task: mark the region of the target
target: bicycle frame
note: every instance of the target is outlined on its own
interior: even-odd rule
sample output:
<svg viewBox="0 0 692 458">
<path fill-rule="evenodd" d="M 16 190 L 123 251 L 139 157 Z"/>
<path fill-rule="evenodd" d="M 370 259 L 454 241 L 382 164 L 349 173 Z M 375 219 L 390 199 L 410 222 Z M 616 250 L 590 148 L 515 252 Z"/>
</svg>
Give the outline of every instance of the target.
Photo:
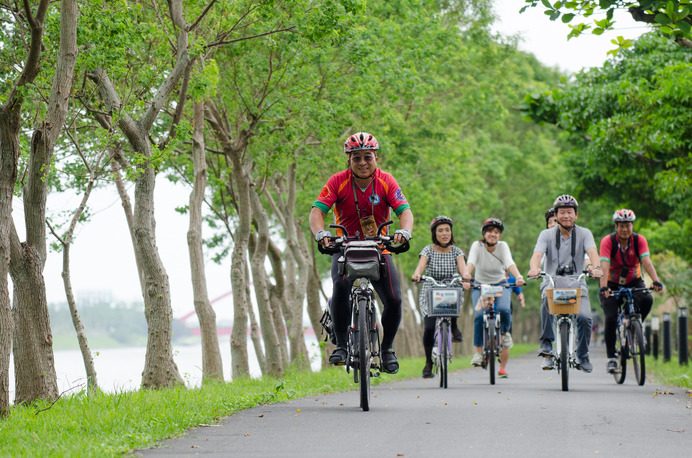
<svg viewBox="0 0 692 458">
<path fill-rule="evenodd" d="M 619 384 L 625 383 L 627 359 L 632 359 L 637 383 L 641 386 L 645 384 L 645 358 L 644 354 L 646 343 L 643 335 L 641 314 L 636 309 L 633 292 L 651 291 L 651 288 L 622 288 L 611 292 L 611 294 L 615 294 L 618 301 L 623 299 L 624 303 L 618 303 L 619 311 L 616 326 L 616 343 L 617 369 L 613 374 L 615 381 Z"/>
<path fill-rule="evenodd" d="M 434 340 L 436 343 L 437 353 L 433 355 L 433 361 L 435 368 L 435 372 L 440 374 L 440 388 L 447 388 L 448 384 L 448 365 L 452 360 L 452 346 L 451 323 L 451 317 L 458 316 L 458 312 L 456 315 L 446 315 L 436 316 L 436 320 Z M 421 280 L 430 282 L 434 288 L 451 288 L 458 284 L 461 284 L 461 277 L 456 273 L 451 280 L 438 282 L 434 278 L 427 276 L 422 276 Z M 430 304 L 431 309 L 433 304 Z"/>
<path fill-rule="evenodd" d="M 409 246 L 408 242 L 398 245 L 392 245 L 390 237 L 385 235 L 379 235 L 361 240 L 357 237 L 349 237 L 347 229 L 340 225 L 330 225 L 330 227 L 340 229 L 344 235 L 335 239 L 329 247 L 318 243 L 320 253 L 333 255 L 340 254 L 340 269 L 344 269 L 344 274 L 353 282 L 349 298 L 349 305 L 351 309 L 351 321 L 348 333 L 346 368 L 348 374 L 353 368 L 354 382 L 360 385 L 360 407 L 367 412 L 370 407 L 370 376 L 378 377 L 382 368 L 382 361 L 374 301 L 374 292 L 370 281 L 379 279 L 381 264 L 381 250 L 386 249 L 393 253 L 400 253 L 408 250 Z M 349 246 L 353 247 L 356 253 L 360 253 L 366 257 L 356 257 L 353 261 L 349 261 Z M 379 226 L 376 234 L 382 234 L 384 228 L 393 222 L 387 221 Z"/>
<path fill-rule="evenodd" d="M 481 289 L 481 295 L 476 310 L 483 310 L 483 359 L 481 365 L 482 369 L 488 369 L 490 384 L 495 385 L 495 359 L 499 362 L 502 346 L 501 323 L 501 316 L 496 307 L 496 298 L 502 296 L 504 288 L 510 288 L 517 285 L 515 284 L 504 283 L 499 285 L 491 285 L 481 284 L 472 280 L 471 289 Z"/>
</svg>

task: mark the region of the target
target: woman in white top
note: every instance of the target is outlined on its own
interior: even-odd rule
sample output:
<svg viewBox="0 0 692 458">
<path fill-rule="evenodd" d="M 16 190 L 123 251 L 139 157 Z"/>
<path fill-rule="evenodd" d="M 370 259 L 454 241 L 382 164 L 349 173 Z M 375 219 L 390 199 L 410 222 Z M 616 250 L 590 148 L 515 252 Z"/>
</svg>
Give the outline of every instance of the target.
<svg viewBox="0 0 692 458">
<path fill-rule="evenodd" d="M 469 281 L 475 268 L 475 280 L 483 284 L 498 285 L 506 283 L 506 272 L 508 271 L 517 279 L 516 284 L 521 287 L 524 283 L 523 277 L 519 272 L 514 262 L 508 244 L 499 240 L 505 227 L 499 219 L 489 218 L 482 225 L 482 239 L 473 243 L 470 250 L 466 269 L 462 276 Z M 511 313 L 510 309 L 511 297 L 511 289 L 505 288 L 502 297 L 496 298 L 495 304 L 501 318 L 502 348 L 500 355 L 500 369 L 498 373 L 499 377 L 507 377 L 505 369 L 509 354 L 509 349 L 512 345 L 512 340 L 509 331 L 511 324 Z M 474 320 L 474 344 L 476 352 L 473 357 L 471 363 L 475 366 L 480 366 L 482 361 L 483 333 L 483 311 L 476 310 Z M 476 305 L 480 297 L 480 290 L 472 289 L 472 303 Z"/>
</svg>

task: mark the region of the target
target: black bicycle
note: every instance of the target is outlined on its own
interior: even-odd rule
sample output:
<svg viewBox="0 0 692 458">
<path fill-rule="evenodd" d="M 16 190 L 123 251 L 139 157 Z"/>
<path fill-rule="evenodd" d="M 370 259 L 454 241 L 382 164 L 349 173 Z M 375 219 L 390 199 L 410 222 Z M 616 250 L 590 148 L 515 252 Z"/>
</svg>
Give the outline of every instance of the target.
<svg viewBox="0 0 692 458">
<path fill-rule="evenodd" d="M 448 365 L 452 360 L 452 347 L 451 318 L 459 316 L 463 300 L 463 289 L 456 287 L 464 281 L 457 273 L 451 278 L 439 282 L 428 276 L 421 276 L 421 280 L 431 282 L 432 286 L 428 291 L 428 301 L 429 307 L 428 316 L 436 318 L 433 353 L 433 359 L 434 371 L 440 375 L 440 387 L 446 389 L 448 385 Z"/>
<path fill-rule="evenodd" d="M 350 237 L 346 228 L 340 225 L 330 225 L 330 227 L 340 229 L 344 235 L 335 239 L 327 248 L 318 243 L 318 250 L 324 254 L 342 254 L 339 258 L 339 273 L 354 281 L 349 298 L 349 305 L 351 309 L 352 319 L 348 334 L 346 369 L 348 373 L 353 368 L 354 382 L 360 385 L 360 407 L 367 412 L 370 407 L 370 378 L 379 376 L 382 366 L 380 339 L 377 324 L 375 305 L 375 296 L 371 282 L 379 280 L 383 259 L 381 250 L 385 249 L 393 253 L 402 253 L 409 249 L 409 242 L 393 246 L 390 235 L 378 235 L 361 240 L 357 237 Z M 382 234 L 382 230 L 393 222 L 387 221 L 378 227 L 377 234 Z"/>
<path fill-rule="evenodd" d="M 610 294 L 616 294 L 616 298 L 624 301 L 619 308 L 616 330 L 616 353 L 617 367 L 613 375 L 616 382 L 621 385 L 625 381 L 627 365 L 627 359 L 632 359 L 636 381 L 642 387 L 645 383 L 645 350 L 646 346 L 642 324 L 641 315 L 637 310 L 634 301 L 634 293 L 652 291 L 652 287 L 634 288 L 621 287 L 617 290 L 613 290 Z"/>
<path fill-rule="evenodd" d="M 501 317 L 498 311 L 496 310 L 495 299 L 502 296 L 504 288 L 516 287 L 515 283 L 506 283 L 498 285 L 489 285 L 479 283 L 471 279 L 471 289 L 480 289 L 481 293 L 478 303 L 475 306 L 476 311 L 483 310 L 483 346 L 481 367 L 489 371 L 490 384 L 494 386 L 496 377 L 495 366 L 496 359 L 499 363 L 500 353 L 502 347 L 501 324 Z"/>
</svg>

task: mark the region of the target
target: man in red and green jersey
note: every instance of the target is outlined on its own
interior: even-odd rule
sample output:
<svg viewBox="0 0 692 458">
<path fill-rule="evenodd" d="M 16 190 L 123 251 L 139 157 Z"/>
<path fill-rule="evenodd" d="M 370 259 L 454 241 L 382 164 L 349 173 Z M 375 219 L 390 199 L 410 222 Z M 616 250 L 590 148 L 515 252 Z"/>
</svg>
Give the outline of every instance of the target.
<svg viewBox="0 0 692 458">
<path fill-rule="evenodd" d="M 410 240 L 413 226 L 413 216 L 403 192 L 392 175 L 377 168 L 379 144 L 373 135 L 363 132 L 350 135 L 344 145 L 344 151 L 348 156 L 348 169 L 333 175 L 326 183 L 310 211 L 310 225 L 316 241 L 327 247 L 333 235 L 325 229 L 325 217 L 333 207 L 336 223 L 345 226 L 350 236 L 357 236 L 361 239 L 375 235 L 380 224 L 389 220 L 392 208 L 398 217 L 401 229 L 396 231 L 393 238 L 395 244 Z M 395 374 L 398 370 L 398 362 L 392 347 L 401 319 L 401 291 L 397 273 L 390 254 L 385 253 L 380 280 L 372 283 L 383 305 L 382 322 L 383 331 L 382 346 L 382 365 L 385 372 Z M 332 257 L 333 294 L 330 304 L 330 313 L 333 321 L 337 347 L 330 357 L 330 363 L 343 366 L 346 361 L 347 328 L 350 320 L 348 299 L 353 282 L 338 273 L 338 254 Z"/>
<path fill-rule="evenodd" d="M 611 294 L 611 290 L 616 290 L 621 287 L 630 288 L 642 288 L 646 286 L 641 276 L 641 266 L 653 280 L 652 285 L 655 291 L 660 292 L 663 288 L 651 259 L 647 242 L 643 235 L 633 233 L 633 223 L 636 217 L 633 211 L 628 209 L 620 209 L 615 212 L 613 216 L 616 232 L 605 236 L 600 242 L 600 263 L 604 276 L 601 280 L 600 297 L 601 305 L 604 311 L 605 319 L 604 337 L 608 360 L 606 370 L 611 373 L 617 370 L 617 363 L 615 358 L 616 330 L 619 306 L 623 299 Z M 635 305 L 644 320 L 652 308 L 653 298 L 649 291 L 635 292 L 633 296 Z"/>
</svg>

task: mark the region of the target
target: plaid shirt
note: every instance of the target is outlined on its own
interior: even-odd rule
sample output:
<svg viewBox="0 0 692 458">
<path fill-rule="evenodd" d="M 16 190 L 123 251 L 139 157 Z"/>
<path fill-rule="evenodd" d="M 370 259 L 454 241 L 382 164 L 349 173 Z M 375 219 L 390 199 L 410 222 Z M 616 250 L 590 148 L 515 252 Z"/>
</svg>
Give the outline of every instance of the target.
<svg viewBox="0 0 692 458">
<path fill-rule="evenodd" d="M 454 245 L 449 253 L 440 253 L 434 250 L 432 245 L 428 245 L 420 252 L 420 256 L 425 256 L 428 260 L 424 273 L 424 275 L 432 277 L 437 281 L 451 278 L 454 274 L 458 273 L 457 258 L 464 255 L 463 251 Z M 419 308 L 423 318 L 428 315 L 428 308 L 427 293 L 432 287 L 432 282 L 426 281 L 421 289 L 419 297 Z"/>
</svg>

